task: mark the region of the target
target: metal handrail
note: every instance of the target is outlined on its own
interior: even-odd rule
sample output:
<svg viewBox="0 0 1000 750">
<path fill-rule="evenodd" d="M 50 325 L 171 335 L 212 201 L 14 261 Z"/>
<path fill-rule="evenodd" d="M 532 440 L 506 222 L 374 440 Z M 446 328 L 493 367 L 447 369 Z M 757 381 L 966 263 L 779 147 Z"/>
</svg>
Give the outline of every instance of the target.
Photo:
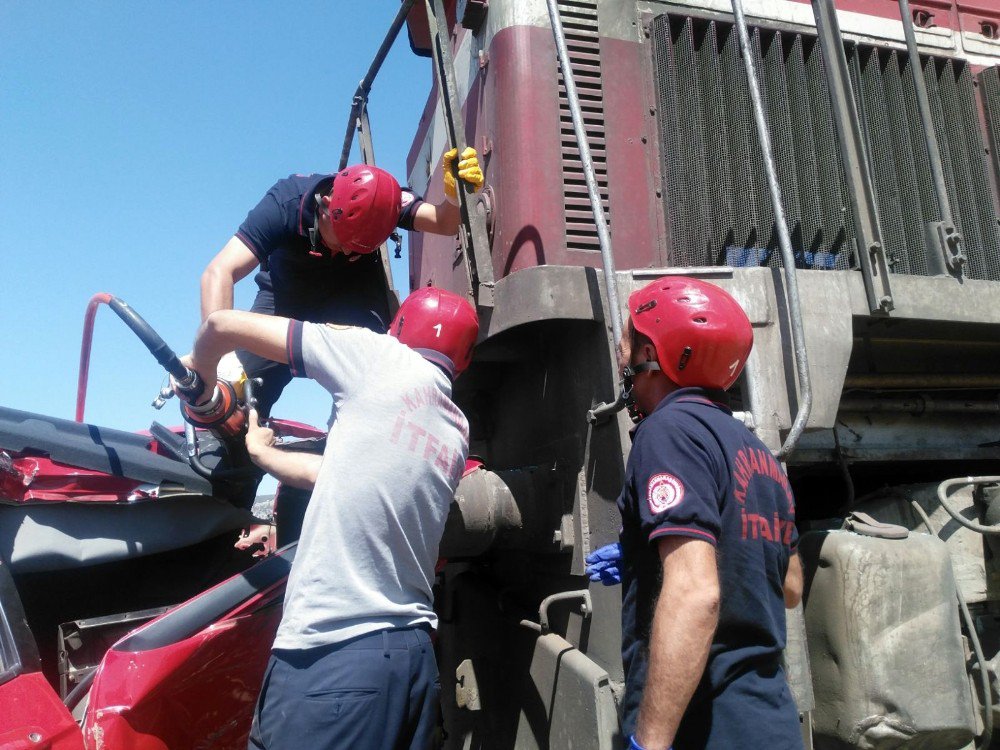
<svg viewBox="0 0 1000 750">
<path fill-rule="evenodd" d="M 782 195 L 771 145 L 769 127 L 767 121 L 754 62 L 754 52 L 750 40 L 741 0 L 731 0 L 749 86 L 760 145 L 763 153 L 766 172 L 775 218 L 783 264 L 790 322 L 795 356 L 800 399 L 798 411 L 791 429 L 777 454 L 779 458 L 787 457 L 794 449 L 809 419 L 812 403 L 812 393 L 799 293 L 797 283 L 795 259 L 784 211 Z"/>
<path fill-rule="evenodd" d="M 357 117 L 357 128 L 359 135 L 359 143 L 363 164 L 376 165 L 375 154 L 368 113 L 367 101 L 365 101 L 359 109 Z M 379 252 L 387 286 L 390 291 L 389 298 L 396 291 L 389 256 L 388 239 L 379 247 Z M 394 300 L 390 299 L 390 309 Z M 399 235 L 395 235 L 397 241 Z"/>
<path fill-rule="evenodd" d="M 596 229 L 600 246 L 605 283 L 607 307 L 606 314 L 611 324 L 614 351 L 618 351 L 622 333 L 620 307 L 615 276 L 615 267 L 610 235 L 605 218 L 574 77 L 562 24 L 556 0 L 547 0 L 548 11 L 553 32 L 578 149 L 583 168 Z M 623 394 L 619 391 L 611 402 L 598 404 L 588 412 L 587 419 L 590 424 L 600 422 L 625 407 Z"/>
<path fill-rule="evenodd" d="M 365 106 L 373 83 L 380 70 L 382 65 L 397 37 L 415 0 L 403 0 L 397 13 L 364 78 L 360 81 L 353 100 L 352 107 L 348 120 L 338 171 L 345 168 L 349 159 L 358 118 L 361 111 Z"/>
<path fill-rule="evenodd" d="M 984 525 L 967 519 L 960 515 L 949 503 L 950 491 L 953 487 L 963 487 L 971 485 L 993 484 L 1000 483 L 1000 476 L 991 475 L 974 477 L 970 476 L 950 479 L 940 483 L 937 490 L 937 496 L 941 505 L 955 521 L 966 528 L 986 536 L 993 536 L 1000 535 L 1000 525 Z"/>
<path fill-rule="evenodd" d="M 877 210 L 875 205 L 874 188 L 866 153 L 856 104 L 850 83 L 850 75 L 835 6 L 833 0 L 811 0 L 828 84 L 830 100 L 857 237 L 856 255 L 863 281 L 870 313 L 887 314 L 894 306 Z"/>
<path fill-rule="evenodd" d="M 609 310 L 609 316 L 616 348 L 621 339 L 621 322 L 620 309 L 615 280 L 615 268 L 610 236 L 604 213 L 576 87 L 564 32 L 556 0 L 546 0 L 555 41 L 581 162 L 583 167 L 591 206 L 600 246 Z"/>
<path fill-rule="evenodd" d="M 898 0 L 911 70 L 933 184 L 934 192 L 941 219 L 941 233 L 929 235 L 927 241 L 938 245 L 928 247 L 928 262 L 932 272 L 945 274 L 945 269 L 958 279 L 962 278 L 966 258 L 962 250 L 962 239 L 956 228 L 947 191 L 940 152 L 921 64 L 908 0 Z"/>
<path fill-rule="evenodd" d="M 474 188 L 463 181 L 456 179 L 461 218 L 460 237 L 469 283 L 469 292 L 480 308 L 493 308 L 494 277 L 493 264 L 485 216 L 479 212 L 480 204 L 474 204 Z M 437 74 L 438 87 L 448 136 L 449 147 L 461 152 L 466 144 L 464 120 L 458 94 L 450 37 L 444 24 L 446 17 L 443 0 L 425 0 L 432 40 L 432 52 Z"/>
<path fill-rule="evenodd" d="M 364 164 L 375 165 L 375 159 L 367 111 L 368 95 L 385 59 L 416 0 L 403 0 L 364 78 L 360 81 L 355 93 L 349 115 L 338 171 L 343 170 L 347 165 L 353 145 L 355 132 L 360 132 L 362 159 Z M 389 259 L 388 245 L 385 241 L 380 248 L 381 259 L 389 297 L 390 309 L 393 309 L 395 287 Z"/>
</svg>

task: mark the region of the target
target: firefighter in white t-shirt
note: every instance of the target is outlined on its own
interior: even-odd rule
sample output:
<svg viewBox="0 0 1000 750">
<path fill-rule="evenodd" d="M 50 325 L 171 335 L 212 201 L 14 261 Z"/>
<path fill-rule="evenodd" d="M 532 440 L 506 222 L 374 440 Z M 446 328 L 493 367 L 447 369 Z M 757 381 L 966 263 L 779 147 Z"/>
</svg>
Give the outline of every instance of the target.
<svg viewBox="0 0 1000 750">
<path fill-rule="evenodd" d="M 293 375 L 315 379 L 333 396 L 331 428 L 323 456 L 280 451 L 270 430 L 258 426 L 253 412 L 246 445 L 254 462 L 286 484 L 313 489 L 285 596 L 284 609 L 256 711 L 249 747 L 254 749 L 299 750 L 306 747 L 422 750 L 429 746 L 438 715 L 439 683 L 429 632 L 437 625 L 431 592 L 438 547 L 468 451 L 468 421 L 452 400 L 452 380 L 469 365 L 479 328 L 475 311 L 463 297 L 429 286 L 413 293 L 403 302 L 386 335 L 359 328 L 308 323 L 233 310 L 217 310 L 201 325 L 189 365 L 206 379 L 206 393 L 212 392 L 218 358 L 236 346 L 290 366 Z"/>
</svg>

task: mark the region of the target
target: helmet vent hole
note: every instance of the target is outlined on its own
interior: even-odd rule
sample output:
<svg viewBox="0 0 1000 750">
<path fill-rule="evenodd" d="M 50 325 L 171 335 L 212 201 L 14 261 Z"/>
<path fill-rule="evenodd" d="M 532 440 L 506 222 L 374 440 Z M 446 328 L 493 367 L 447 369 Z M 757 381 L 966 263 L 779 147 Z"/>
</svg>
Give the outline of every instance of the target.
<svg viewBox="0 0 1000 750">
<path fill-rule="evenodd" d="M 687 303 L 691 301 L 690 297 L 686 296 L 683 296 L 678 298 L 679 303 L 680 302 Z"/>
<path fill-rule="evenodd" d="M 692 319 L 694 322 L 699 324 L 703 324 L 707 323 L 707 319 L 704 317 L 696 317 Z"/>
</svg>

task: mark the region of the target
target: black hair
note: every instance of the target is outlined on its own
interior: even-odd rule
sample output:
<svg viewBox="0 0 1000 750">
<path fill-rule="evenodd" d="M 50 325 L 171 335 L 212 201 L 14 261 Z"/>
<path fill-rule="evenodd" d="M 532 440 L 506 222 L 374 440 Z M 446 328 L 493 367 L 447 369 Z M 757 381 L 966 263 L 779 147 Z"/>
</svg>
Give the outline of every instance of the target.
<svg viewBox="0 0 1000 750">
<path fill-rule="evenodd" d="M 643 346 L 650 345 L 656 352 L 656 348 L 651 339 L 647 336 L 636 329 L 630 318 L 628 328 L 629 333 L 630 351 L 633 353 Z"/>
</svg>

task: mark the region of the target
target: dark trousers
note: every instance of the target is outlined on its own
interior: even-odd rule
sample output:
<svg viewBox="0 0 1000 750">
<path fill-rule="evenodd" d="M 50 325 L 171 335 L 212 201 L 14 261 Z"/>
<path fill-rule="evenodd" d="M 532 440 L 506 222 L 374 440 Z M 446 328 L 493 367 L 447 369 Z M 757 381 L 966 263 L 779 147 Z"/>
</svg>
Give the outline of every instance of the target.
<svg viewBox="0 0 1000 750">
<path fill-rule="evenodd" d="M 428 630 L 418 627 L 392 629 L 361 636 L 345 643 L 299 651 L 273 650 L 257 705 L 247 750 L 429 750 L 438 721 L 440 688 L 435 658 Z"/>
<path fill-rule="evenodd" d="M 270 417 L 272 407 L 292 378 L 289 365 L 272 361 L 244 350 L 237 350 L 237 355 L 248 377 L 258 379 L 262 382 L 254 388 L 254 395 L 257 401 L 257 411 L 260 419 L 264 420 Z"/>
<path fill-rule="evenodd" d="M 280 484 L 274 502 L 274 509 L 277 537 L 276 542 L 279 548 L 299 540 L 304 522 L 304 516 L 311 498 L 312 491 Z"/>
</svg>

